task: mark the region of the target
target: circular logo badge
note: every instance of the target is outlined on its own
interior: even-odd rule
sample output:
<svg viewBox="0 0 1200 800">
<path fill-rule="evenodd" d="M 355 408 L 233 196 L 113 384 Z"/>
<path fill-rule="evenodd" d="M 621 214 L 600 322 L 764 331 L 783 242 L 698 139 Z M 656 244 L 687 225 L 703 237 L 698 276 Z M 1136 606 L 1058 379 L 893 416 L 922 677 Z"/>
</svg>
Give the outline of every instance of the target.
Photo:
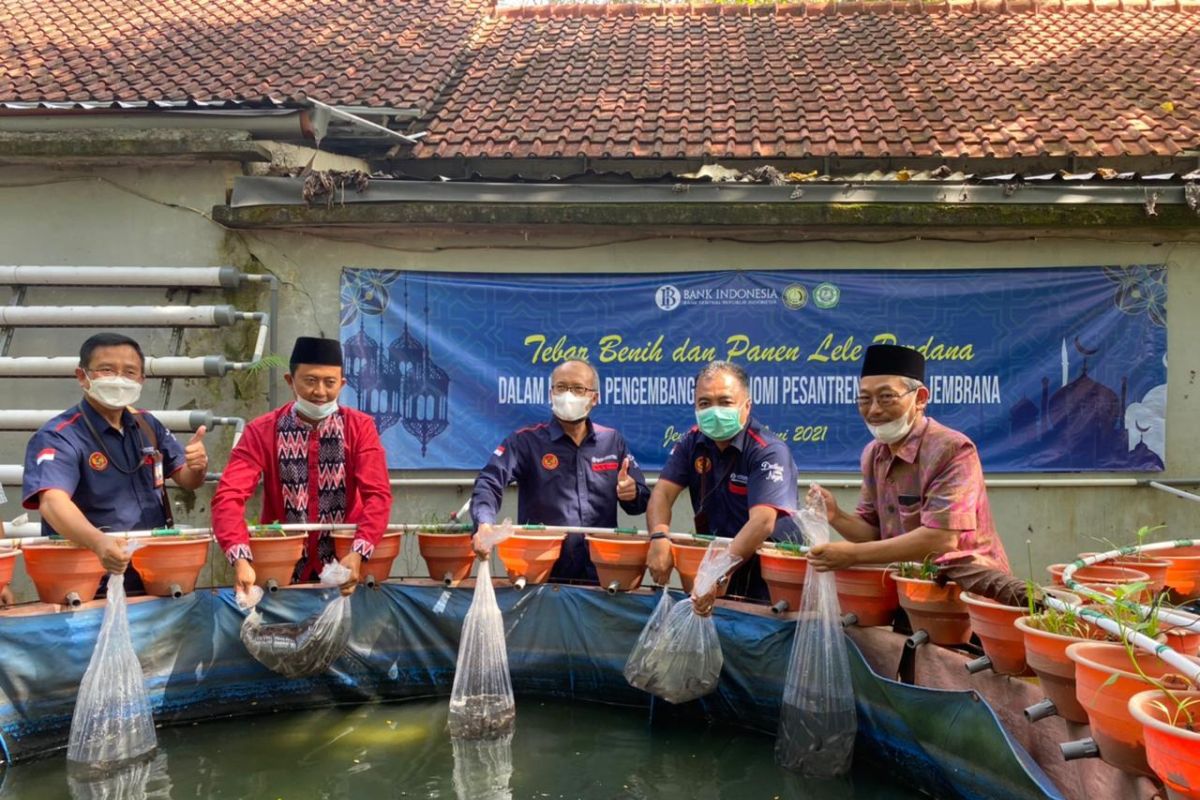
<svg viewBox="0 0 1200 800">
<path fill-rule="evenodd" d="M 89 464 L 94 471 L 102 471 L 106 469 L 109 463 L 107 458 L 102 452 L 93 452 L 89 458 Z"/>
<path fill-rule="evenodd" d="M 797 310 L 802 308 L 808 304 L 808 291 L 802 284 L 791 284 L 784 289 L 783 296 L 783 301 L 786 307 L 792 310 Z"/>
<path fill-rule="evenodd" d="M 834 308 L 838 305 L 840 298 L 840 289 L 834 284 L 827 282 L 823 282 L 814 288 L 812 293 L 814 305 L 819 308 L 824 309 Z"/>
<path fill-rule="evenodd" d="M 698 456 L 694 462 L 694 469 L 699 474 L 707 473 L 711 470 L 712 466 L 711 460 L 705 456 Z"/>
<path fill-rule="evenodd" d="M 682 294 L 678 288 L 669 284 L 659 286 L 655 293 L 655 302 L 658 308 L 664 311 L 669 311 L 675 309 L 680 305 L 682 298 Z"/>
<path fill-rule="evenodd" d="M 557 468 L 559 464 L 559 460 L 555 454 L 551 453 L 548 453 L 543 456 L 541 463 L 542 467 L 547 470 L 553 470 Z"/>
</svg>

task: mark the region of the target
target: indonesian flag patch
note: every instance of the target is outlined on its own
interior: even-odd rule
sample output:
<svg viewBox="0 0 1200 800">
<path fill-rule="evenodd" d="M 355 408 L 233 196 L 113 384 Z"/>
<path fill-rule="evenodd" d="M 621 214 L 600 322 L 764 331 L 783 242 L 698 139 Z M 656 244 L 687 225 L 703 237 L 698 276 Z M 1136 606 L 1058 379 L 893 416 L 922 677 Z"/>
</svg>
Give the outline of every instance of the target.
<svg viewBox="0 0 1200 800">
<path fill-rule="evenodd" d="M 57 452 L 52 448 L 47 448 L 42 450 L 37 454 L 36 461 L 36 465 L 40 465 L 45 462 L 54 460 Z"/>
<path fill-rule="evenodd" d="M 505 453 L 505 448 L 502 444 L 493 451 L 493 455 L 497 457 L 501 456 Z"/>
</svg>

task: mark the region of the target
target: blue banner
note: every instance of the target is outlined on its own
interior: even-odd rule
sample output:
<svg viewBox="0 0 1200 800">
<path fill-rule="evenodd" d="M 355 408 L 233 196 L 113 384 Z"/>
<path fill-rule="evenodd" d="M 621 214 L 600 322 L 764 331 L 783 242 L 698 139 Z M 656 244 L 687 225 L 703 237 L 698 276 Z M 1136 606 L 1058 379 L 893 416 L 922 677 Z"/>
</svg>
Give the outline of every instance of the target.
<svg viewBox="0 0 1200 800">
<path fill-rule="evenodd" d="M 914 346 L 926 356 L 931 416 L 971 437 L 979 446 L 985 471 L 1162 471 L 1165 460 L 1166 352 L 1166 269 L 1160 265 L 1134 266 L 940 271 L 741 271 L 597 274 L 483 274 L 345 269 L 341 286 L 341 331 L 348 384 L 342 401 L 375 415 L 393 469 L 479 469 L 496 446 L 516 428 L 547 420 L 550 372 L 562 360 L 584 357 L 599 369 L 601 398 L 592 418 L 622 432 L 645 469 L 660 469 L 672 444 L 693 424 L 692 395 L 696 372 L 711 359 L 731 359 L 745 366 L 752 377 L 753 414 L 789 445 L 801 471 L 855 471 L 869 435 L 854 404 L 863 350 L 874 341 Z"/>
</svg>

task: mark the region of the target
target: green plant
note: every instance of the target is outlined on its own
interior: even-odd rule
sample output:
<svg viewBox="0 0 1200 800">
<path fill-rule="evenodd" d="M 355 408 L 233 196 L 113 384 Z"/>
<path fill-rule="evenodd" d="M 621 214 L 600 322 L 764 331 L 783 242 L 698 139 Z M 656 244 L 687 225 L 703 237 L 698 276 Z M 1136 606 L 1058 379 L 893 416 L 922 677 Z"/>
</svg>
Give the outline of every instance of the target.
<svg viewBox="0 0 1200 800">
<path fill-rule="evenodd" d="M 250 374 L 255 374 L 264 370 L 271 369 L 279 369 L 289 367 L 288 360 L 279 355 L 275 354 L 265 355 L 248 365 L 244 370 Z"/>
<path fill-rule="evenodd" d="M 895 567 L 895 571 L 898 577 L 909 579 L 933 580 L 938 576 L 939 568 L 933 561 L 934 556 L 930 554 L 921 562 L 900 562 Z"/>
<path fill-rule="evenodd" d="M 1092 630 L 1086 621 L 1081 618 L 1075 609 L 1059 610 L 1047 606 L 1043 611 L 1033 614 L 1029 618 L 1030 627 L 1052 634 L 1082 639 L 1093 639 Z"/>
<path fill-rule="evenodd" d="M 1174 701 L 1174 708 L 1169 707 L 1160 700 L 1150 701 L 1150 705 L 1162 711 L 1168 723 L 1173 727 L 1182 728 L 1191 732 L 1198 732 L 1198 725 L 1193 714 L 1193 707 L 1200 707 L 1200 697 L 1188 697 L 1184 698 L 1172 697 L 1170 693 L 1166 692 L 1167 696 Z M 1200 708 L 1195 708 L 1196 712 L 1200 714 Z"/>
</svg>

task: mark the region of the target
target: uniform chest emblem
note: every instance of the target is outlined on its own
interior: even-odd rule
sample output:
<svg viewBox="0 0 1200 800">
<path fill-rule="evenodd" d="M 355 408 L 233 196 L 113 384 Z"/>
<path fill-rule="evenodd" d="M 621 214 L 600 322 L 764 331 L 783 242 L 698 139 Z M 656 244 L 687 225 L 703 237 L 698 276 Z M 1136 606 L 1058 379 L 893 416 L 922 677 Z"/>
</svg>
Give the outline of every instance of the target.
<svg viewBox="0 0 1200 800">
<path fill-rule="evenodd" d="M 698 456 L 694 462 L 694 469 L 699 474 L 708 473 L 712 468 L 712 462 L 707 456 Z"/>
<path fill-rule="evenodd" d="M 102 453 L 97 451 L 92 453 L 89 458 L 89 464 L 92 469 L 96 471 L 103 471 L 108 468 L 109 463 L 108 458 Z"/>
<path fill-rule="evenodd" d="M 559 459 L 554 453 L 548 453 L 543 456 L 541 463 L 542 467 L 547 470 L 555 470 L 559 465 Z"/>
</svg>

